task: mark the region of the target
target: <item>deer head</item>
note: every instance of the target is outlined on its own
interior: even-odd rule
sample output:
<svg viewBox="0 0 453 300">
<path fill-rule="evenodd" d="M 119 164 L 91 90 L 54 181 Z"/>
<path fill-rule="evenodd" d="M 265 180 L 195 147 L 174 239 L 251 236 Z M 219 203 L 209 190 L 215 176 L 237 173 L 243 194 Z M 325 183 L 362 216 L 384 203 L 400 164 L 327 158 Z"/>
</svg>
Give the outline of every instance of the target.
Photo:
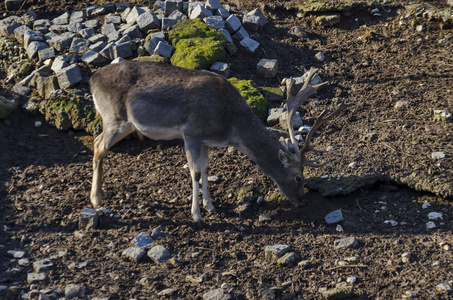
<svg viewBox="0 0 453 300">
<path fill-rule="evenodd" d="M 311 85 L 311 80 L 318 70 L 315 68 L 311 68 L 303 85 L 296 95 L 291 94 L 295 81 L 292 77 L 286 81 L 286 95 L 287 93 L 286 105 L 288 113 L 287 124 L 290 138 L 282 141 L 282 144 L 289 150 L 294 153 L 294 159 L 299 165 L 302 175 L 305 166 L 316 167 L 322 166 L 329 162 L 328 160 L 317 164 L 318 159 L 312 160 L 308 159 L 306 155 L 310 151 L 322 153 L 327 151 L 315 149 L 310 145 L 311 140 L 316 130 L 329 120 L 333 119 L 348 107 L 354 104 L 350 103 L 341 103 L 334 111 L 328 114 L 326 109 L 319 115 L 311 129 L 308 131 L 294 131 L 293 117 L 298 108 L 311 96 L 315 94 L 320 88 L 328 84 L 328 82 L 315 85 Z M 295 136 L 301 134 L 306 134 L 304 141 L 302 146 L 299 146 L 299 141 Z M 303 186 L 303 177 L 302 179 L 302 188 Z"/>
</svg>

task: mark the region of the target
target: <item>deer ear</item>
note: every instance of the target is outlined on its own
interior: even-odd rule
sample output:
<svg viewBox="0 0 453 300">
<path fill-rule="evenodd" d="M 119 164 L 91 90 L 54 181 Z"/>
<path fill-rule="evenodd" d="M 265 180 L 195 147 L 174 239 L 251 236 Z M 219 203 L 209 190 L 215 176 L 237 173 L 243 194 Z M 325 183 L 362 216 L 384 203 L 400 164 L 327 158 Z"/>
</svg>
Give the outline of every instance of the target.
<svg viewBox="0 0 453 300">
<path fill-rule="evenodd" d="M 284 167 L 287 168 L 289 167 L 292 162 L 292 158 L 291 155 L 284 152 L 280 149 L 278 154 L 279 158 L 279 159 Z"/>
</svg>

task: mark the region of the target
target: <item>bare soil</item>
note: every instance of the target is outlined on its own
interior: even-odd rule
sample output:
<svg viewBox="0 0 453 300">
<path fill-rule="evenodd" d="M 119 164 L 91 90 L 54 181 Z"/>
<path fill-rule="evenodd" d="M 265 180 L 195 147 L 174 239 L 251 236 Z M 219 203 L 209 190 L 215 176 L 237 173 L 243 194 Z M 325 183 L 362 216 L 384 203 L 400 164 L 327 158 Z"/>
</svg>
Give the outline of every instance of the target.
<svg viewBox="0 0 453 300">
<path fill-rule="evenodd" d="M 104 164 L 104 187 L 109 196 L 103 204 L 112 213 L 101 213 L 100 226 L 82 233 L 78 230 L 79 212 L 89 205 L 93 137 L 81 132 L 61 132 L 47 124 L 41 115 L 26 115 L 20 108 L 0 124 L 0 285 L 17 286 L 20 291 L 28 292 L 27 273 L 32 272 L 32 262 L 53 256 L 54 268 L 47 273 L 48 282 L 36 285 L 38 289 L 63 290 L 70 282 L 86 286 L 85 300 L 97 297 L 113 299 L 158 299 L 160 291 L 171 287 L 175 292 L 166 298 L 195 299 L 226 282 L 226 291 L 238 299 L 265 299 L 262 292 L 271 289 L 277 299 L 320 299 L 319 287 L 330 288 L 352 276 L 358 278 L 354 285 L 354 299 L 399 299 L 408 291 L 415 292 L 419 299 L 448 299 L 453 295 L 436 287 L 440 284 L 453 286 L 453 207 L 447 198 L 452 196 L 453 123 L 433 123 L 432 109 L 445 109 L 453 113 L 453 62 L 452 29 L 438 27 L 440 23 L 417 19 L 426 28 L 419 33 L 409 19 L 407 27 L 400 24 L 411 1 L 394 2 L 381 17 L 372 17 L 368 11 L 355 10 L 336 27 L 325 28 L 315 24 L 313 15 L 298 19 L 296 11 L 283 9 L 296 1 L 277 2 L 267 1 L 233 3 L 246 10 L 261 6 L 272 25 L 255 36 L 264 49 L 257 55 L 241 54 L 228 58 L 233 76 L 253 80 L 261 86 L 277 86 L 281 78 L 301 75 L 305 67 L 316 66 L 321 68 L 320 75 L 331 84 L 301 110 L 304 121 L 310 124 L 321 111 L 341 101 L 354 102 L 355 106 L 324 128 L 314 142 L 319 147 L 335 146 L 339 150 L 326 156 L 333 161 L 322 169 L 307 170 L 306 177 L 326 176 L 325 185 L 342 178 L 364 178 L 369 175 L 384 175 L 386 179 L 342 196 L 324 197 L 315 189 L 307 190 L 306 206 L 295 209 L 287 201 L 254 203 L 246 210 L 239 213 L 237 196 L 241 189 L 248 188 L 265 197 L 277 189 L 270 178 L 265 177 L 253 163 L 237 151 L 214 149 L 210 152 L 210 174 L 219 176 L 219 181 L 211 184 L 210 190 L 217 210 L 215 214 L 202 211 L 205 223 L 202 229 L 193 226 L 190 215 L 190 174 L 184 167 L 186 160 L 182 141 L 159 142 L 147 140 L 142 147 L 136 139 L 125 139 L 111 150 Z M 153 263 L 149 258 L 138 264 L 123 260 L 121 253 L 141 231 L 151 233 L 155 227 L 170 235 L 155 242 L 166 247 L 180 262 L 180 266 Z M 264 261 L 264 247 L 283 243 L 292 247 L 300 260 L 310 260 L 310 266 L 283 267 Z M 69 9 L 80 9 L 91 2 L 63 1 L 28 1 L 23 9 L 34 8 L 42 17 L 55 16 Z M 263 57 L 279 59 L 278 79 L 264 79 L 256 75 L 256 63 Z M 342 233 L 324 222 L 324 215 L 336 209 L 342 209 L 345 216 Z M 340 251 L 334 249 L 334 240 L 354 235 L 360 242 L 359 248 Z M 24 250 L 31 265 L 21 266 L 8 254 L 8 250 Z M 296 38 L 286 33 L 295 24 L 304 27 L 309 33 L 309 38 Z M 443 220 L 428 220 L 428 212 L 442 212 Z M 434 151 L 443 151 L 447 158 L 436 161 L 430 157 Z M 406 110 L 395 110 L 394 106 L 398 100 L 409 102 Z M 197 277 L 207 275 L 202 283 L 187 281 L 187 276 Z M 328 57 L 324 62 L 317 61 L 314 56 L 320 50 Z M 429 1 L 436 8 L 446 8 L 446 1 Z M 259 214 L 271 215 L 272 221 L 259 222 Z M 436 222 L 436 229 L 425 229 L 428 221 Z M 403 262 L 402 254 L 410 252 L 409 262 Z M 0 91 L 4 96 L 11 93 L 3 86 Z M 431 207 L 423 210 L 422 203 L 431 202 Z M 377 133 L 376 139 L 365 139 L 371 133 Z M 43 121 L 42 127 L 35 127 L 35 121 Z M 451 35 L 443 45 L 438 41 Z M 395 226 L 390 225 L 390 219 L 399 223 Z M 347 167 L 355 161 L 357 168 Z"/>
</svg>

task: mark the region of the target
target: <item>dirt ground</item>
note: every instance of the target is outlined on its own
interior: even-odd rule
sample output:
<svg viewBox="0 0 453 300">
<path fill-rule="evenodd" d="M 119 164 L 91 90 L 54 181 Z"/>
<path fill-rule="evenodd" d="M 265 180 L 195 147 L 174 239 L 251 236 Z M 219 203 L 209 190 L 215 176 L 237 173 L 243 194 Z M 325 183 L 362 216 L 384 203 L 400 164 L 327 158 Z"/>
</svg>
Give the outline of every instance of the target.
<svg viewBox="0 0 453 300">
<path fill-rule="evenodd" d="M 0 120 L 0 286 L 15 287 L 24 294 L 31 290 L 26 278 L 34 261 L 51 257 L 55 267 L 47 273 L 48 281 L 34 287 L 59 293 L 70 283 L 83 285 L 87 290 L 83 299 L 101 298 L 116 299 L 198 299 L 205 293 L 221 286 L 236 299 L 281 299 L 321 299 L 320 287 L 330 288 L 352 276 L 356 277 L 352 299 L 402 299 L 408 291 L 415 293 L 418 299 L 450 299 L 453 293 L 440 289 L 439 284 L 453 286 L 453 207 L 448 197 L 452 197 L 453 160 L 452 123 L 433 123 L 432 109 L 445 109 L 453 113 L 453 34 L 451 29 L 438 27 L 440 23 L 417 19 L 426 28 L 420 33 L 411 22 L 402 19 L 407 13 L 403 6 L 416 2 L 406 1 L 391 2 L 381 17 L 373 17 L 366 11 L 357 10 L 332 29 L 315 25 L 313 16 L 298 18 L 296 11 L 283 9 L 296 1 L 265 1 L 235 1 L 244 9 L 262 7 L 272 25 L 254 36 L 263 46 L 259 55 L 240 54 L 228 58 L 233 76 L 253 80 L 261 86 L 277 86 L 281 78 L 302 75 L 304 67 L 317 66 L 323 79 L 331 83 L 301 110 L 304 121 L 310 124 L 323 109 L 341 101 L 355 103 L 354 107 L 322 129 L 313 142 L 319 147 L 335 146 L 339 150 L 328 155 L 332 162 L 323 168 L 307 170 L 306 177 L 327 177 L 326 184 L 339 178 L 363 178 L 369 175 L 383 175 L 387 180 L 342 196 L 324 197 L 315 189 L 307 190 L 306 206 L 295 209 L 287 202 L 252 202 L 248 209 L 239 212 L 238 192 L 246 187 L 265 197 L 277 189 L 270 178 L 265 177 L 253 163 L 237 151 L 214 149 L 210 152 L 210 174 L 220 178 L 209 187 L 217 213 L 202 212 L 206 224 L 200 229 L 194 226 L 190 216 L 190 180 L 182 141 L 159 142 L 147 140 L 142 147 L 137 139 L 126 139 L 113 148 L 104 164 L 105 173 L 104 186 L 108 196 L 103 205 L 111 212 L 101 212 L 100 228 L 81 233 L 78 229 L 79 212 L 89 205 L 93 137 L 78 131 L 61 132 L 46 123 L 41 115 L 29 115 L 19 108 L 6 120 Z M 157 264 L 148 258 L 138 264 L 123 260 L 121 253 L 141 231 L 151 233 L 155 227 L 170 235 L 154 242 L 166 247 L 181 265 Z M 297 261 L 309 260 L 309 266 L 283 267 L 264 260 L 264 247 L 276 244 L 290 245 L 297 254 Z M 63 1 L 27 1 L 25 9 L 33 8 L 43 17 L 56 15 L 71 8 L 78 9 L 91 2 Z M 264 79 L 256 74 L 256 63 L 263 57 L 279 59 L 278 79 Z M 342 209 L 345 219 L 342 233 L 324 221 L 324 216 L 335 209 Z M 335 251 L 334 240 L 351 236 L 359 239 L 359 248 Z M 297 38 L 286 34 L 295 24 L 304 27 L 310 33 L 308 38 Z M 30 264 L 21 267 L 8 250 L 23 250 Z M 446 158 L 435 162 L 431 157 L 431 152 L 444 151 Z M 396 101 L 408 101 L 408 107 L 402 111 L 393 109 Z M 441 212 L 443 220 L 429 220 L 429 212 Z M 327 61 L 319 62 L 313 57 L 319 51 L 324 52 Z M 446 1 L 428 1 L 437 8 L 446 8 Z M 205 274 L 203 282 L 193 283 L 186 276 L 198 277 Z M 168 287 L 174 290 L 171 296 L 157 295 Z M 267 214 L 273 220 L 265 222 L 259 221 L 259 214 Z M 428 230 L 425 224 L 430 221 L 435 222 L 436 228 Z M 11 95 L 4 84 L 0 90 L 2 95 Z M 416 191 L 403 184 L 422 190 L 431 190 L 436 193 Z M 35 127 L 35 121 L 42 121 L 42 127 Z M 432 205 L 428 208 L 421 208 L 426 201 Z M 7 294 L 0 291 L 0 299 Z"/>
</svg>

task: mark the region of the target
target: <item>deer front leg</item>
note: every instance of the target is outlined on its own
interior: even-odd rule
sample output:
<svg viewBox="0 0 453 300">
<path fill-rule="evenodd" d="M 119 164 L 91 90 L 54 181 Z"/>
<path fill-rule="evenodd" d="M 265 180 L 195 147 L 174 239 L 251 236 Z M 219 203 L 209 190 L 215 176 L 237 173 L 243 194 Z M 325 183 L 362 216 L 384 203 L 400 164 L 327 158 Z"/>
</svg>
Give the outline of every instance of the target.
<svg viewBox="0 0 453 300">
<path fill-rule="evenodd" d="M 207 171 L 208 171 L 209 158 L 208 153 L 208 147 L 206 146 L 202 146 L 201 159 L 201 172 L 202 186 L 203 202 L 204 208 L 210 212 L 215 212 L 215 208 L 212 203 L 211 200 L 209 193 L 208 175 Z"/>
<path fill-rule="evenodd" d="M 199 142 L 191 141 L 185 138 L 186 156 L 187 154 L 188 163 L 191 175 L 193 192 L 192 197 L 192 203 L 191 212 L 194 222 L 201 223 L 202 219 L 199 204 L 199 183 L 201 176 L 201 165 L 200 161 L 201 153 L 201 146 Z"/>
<path fill-rule="evenodd" d="M 105 194 L 102 190 L 103 173 L 102 166 L 103 159 L 106 157 L 108 151 L 112 146 L 132 132 L 133 130 L 132 126 L 126 122 L 108 122 L 104 121 L 103 124 L 104 131 L 100 135 L 95 138 L 94 145 L 93 168 L 93 172 L 92 187 L 90 197 L 91 203 L 95 208 L 101 206 L 101 200 L 105 198 Z"/>
<path fill-rule="evenodd" d="M 102 162 L 105 155 L 102 150 L 103 140 L 103 133 L 95 138 L 94 146 L 93 167 L 93 172 L 92 187 L 91 191 L 90 198 L 92 204 L 95 208 L 101 205 L 101 200 L 105 195 L 102 190 L 102 179 L 103 177 Z"/>
</svg>

